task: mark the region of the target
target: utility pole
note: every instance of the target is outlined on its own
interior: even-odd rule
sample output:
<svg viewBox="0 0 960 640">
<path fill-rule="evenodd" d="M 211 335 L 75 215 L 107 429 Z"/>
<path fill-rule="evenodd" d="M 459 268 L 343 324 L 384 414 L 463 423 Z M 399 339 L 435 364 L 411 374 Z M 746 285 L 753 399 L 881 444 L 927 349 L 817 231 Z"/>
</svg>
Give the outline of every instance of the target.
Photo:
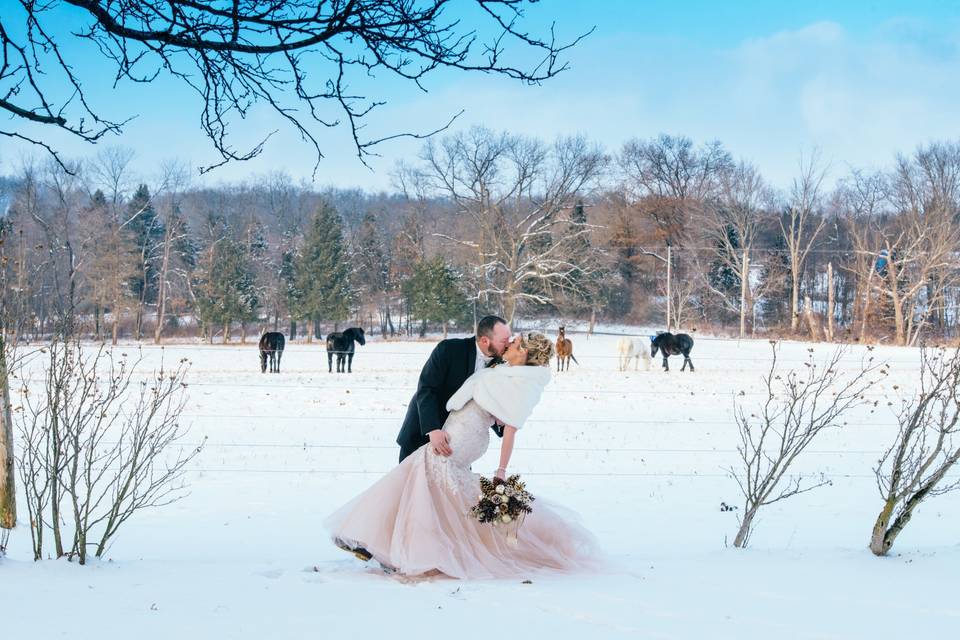
<svg viewBox="0 0 960 640">
<path fill-rule="evenodd" d="M 746 248 L 744 248 L 742 253 L 741 276 L 740 318 L 740 327 L 739 336 L 741 340 L 745 337 L 746 319 L 746 307 L 748 298 L 749 284 L 749 256 Z"/>
<path fill-rule="evenodd" d="M 672 331 L 671 320 L 672 297 L 671 293 L 672 283 L 672 247 L 668 245 L 667 248 L 667 277 L 666 296 L 667 300 L 666 309 L 666 327 L 668 332 Z"/>
</svg>

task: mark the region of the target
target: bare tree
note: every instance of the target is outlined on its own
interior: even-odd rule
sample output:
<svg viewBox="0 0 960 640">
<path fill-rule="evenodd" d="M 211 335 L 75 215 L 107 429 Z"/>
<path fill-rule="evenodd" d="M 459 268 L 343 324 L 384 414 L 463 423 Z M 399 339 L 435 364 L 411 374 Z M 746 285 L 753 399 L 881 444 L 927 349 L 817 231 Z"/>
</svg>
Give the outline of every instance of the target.
<svg viewBox="0 0 960 640">
<path fill-rule="evenodd" d="M 29 257 L 22 253 L 27 248 L 21 245 L 21 254 L 18 266 L 20 283 L 25 276 L 32 278 L 30 288 L 36 292 L 42 306 L 41 325 L 46 319 L 47 313 L 52 313 L 54 320 L 54 332 L 60 335 L 71 335 L 76 329 L 82 255 L 79 249 L 79 211 L 81 200 L 78 177 L 79 163 L 69 163 L 70 171 L 53 161 L 39 166 L 29 159 L 23 164 L 20 181 L 11 210 L 11 218 L 17 220 L 21 231 L 26 230 L 31 240 L 32 250 Z M 34 264 L 31 270 L 28 260 Z"/>
<path fill-rule="evenodd" d="M 674 247 L 684 245 L 690 233 L 689 219 L 697 213 L 705 202 L 719 196 L 721 189 L 721 177 L 733 170 L 734 164 L 730 155 L 717 140 L 697 148 L 689 137 L 664 135 L 648 140 L 631 140 L 625 143 L 618 157 L 619 166 L 624 178 L 624 188 L 634 201 L 644 201 L 643 214 L 651 219 L 660 231 L 663 244 Z"/>
<path fill-rule="evenodd" d="M 956 438 L 960 432 L 960 351 L 941 348 L 920 348 L 920 391 L 912 398 L 904 401 L 898 415 L 900 428 L 894 442 L 881 458 L 875 470 L 878 489 L 885 503 L 874 524 L 869 547 L 878 556 L 887 554 L 898 536 L 910 521 L 916 508 L 926 499 L 960 488 L 960 480 L 945 481 L 947 474 L 960 458 L 960 442 Z"/>
<path fill-rule="evenodd" d="M 934 318 L 942 318 L 945 311 L 945 292 L 960 284 L 960 264 L 955 253 L 960 243 L 960 224 L 957 219 L 960 209 L 960 144 L 933 144 L 917 151 L 912 159 L 899 156 L 893 180 L 892 196 L 898 215 L 882 231 L 887 258 L 883 290 L 893 308 L 897 344 L 916 344 L 922 330 Z"/>
<path fill-rule="evenodd" d="M 701 214 L 705 205 L 719 196 L 721 189 L 721 176 L 733 170 L 734 164 L 731 156 L 717 140 L 697 147 L 688 137 L 663 134 L 650 140 L 631 140 L 625 143 L 617 159 L 622 178 L 622 186 L 627 198 L 641 218 L 652 222 L 656 230 L 650 244 L 635 247 L 639 255 L 652 257 L 665 267 L 666 273 L 660 292 L 666 301 L 667 328 L 680 324 L 685 307 L 690 305 L 694 293 L 693 276 L 687 272 L 695 259 L 686 260 L 677 250 L 689 244 L 694 237 L 692 219 Z"/>
<path fill-rule="evenodd" d="M 164 236 L 161 248 L 161 261 L 158 280 L 157 316 L 154 337 L 155 344 L 160 344 L 164 327 L 164 323 L 171 284 L 171 276 L 177 256 L 177 246 L 183 242 L 187 234 L 186 225 L 180 213 L 183 192 L 188 185 L 189 179 L 185 166 L 176 162 L 170 162 L 164 165 L 162 182 L 166 187 L 166 203 L 164 221 Z"/>
<path fill-rule="evenodd" d="M 828 168 L 820 164 L 819 153 L 815 151 L 807 161 L 802 156 L 799 163 L 800 174 L 793 182 L 790 200 L 786 214 L 780 218 L 780 226 L 787 248 L 790 266 L 791 282 L 791 331 L 796 333 L 799 323 L 799 302 L 801 279 L 804 264 L 816 240 L 826 223 L 821 214 L 823 182 Z"/>
<path fill-rule="evenodd" d="M 424 80 L 436 69 L 491 73 L 533 84 L 552 77 L 567 68 L 562 56 L 584 36 L 559 44 L 551 27 L 549 35 L 540 38 L 524 28 L 525 11 L 531 0 L 478 0 L 453 12 L 451 0 L 360 0 L 260 2 L 235 2 L 224 6 L 190 0 L 149 0 L 119 3 L 102 0 L 55 0 L 43 3 L 21 0 L 5 10 L 0 28 L 0 86 L 10 87 L 0 98 L 0 107 L 23 125 L 60 129 L 90 143 L 122 130 L 127 121 L 110 121 L 86 92 L 81 74 L 66 58 L 67 41 L 72 38 L 88 41 L 116 68 L 115 78 L 146 84 L 165 73 L 191 86 L 202 99 L 201 126 L 223 160 L 216 165 L 257 156 L 273 131 L 247 150 L 236 150 L 227 135 L 234 118 L 244 118 L 255 105 L 266 105 L 315 149 L 318 160 L 323 157 L 316 131 L 345 124 L 351 133 L 359 159 L 364 160 L 378 143 L 403 136 L 424 137 L 414 133 L 394 133 L 371 139 L 362 134 L 363 125 L 384 100 L 359 95 L 355 85 L 365 76 L 397 77 L 424 90 Z M 54 150 L 40 137 L 13 128 L 0 133 Z M 77 21 L 68 31 L 57 11 L 69 4 Z M 529 61 L 524 69 L 514 59 L 525 57 Z"/>
<path fill-rule="evenodd" d="M 851 175 L 841 180 L 834 194 L 833 205 L 844 222 L 853 248 L 853 256 L 843 268 L 856 279 L 856 287 L 854 321 L 859 325 L 858 333 L 861 343 L 866 340 L 870 317 L 879 288 L 878 281 L 883 277 L 876 268 L 878 254 L 883 244 L 880 229 L 885 219 L 890 216 L 889 203 L 889 181 L 882 172 L 868 173 L 854 170 Z"/>
<path fill-rule="evenodd" d="M 719 266 L 733 275 L 741 283 L 735 299 L 731 292 L 718 289 L 710 280 L 708 270 L 699 267 L 698 272 L 707 290 L 712 292 L 729 310 L 739 314 L 741 339 L 746 335 L 747 315 L 753 299 L 750 282 L 750 257 L 764 219 L 764 211 L 772 202 L 773 196 L 755 167 L 745 162 L 741 162 L 720 175 L 718 196 L 704 205 L 700 215 L 696 218 L 706 243 L 712 249 L 711 256 Z"/>
<path fill-rule="evenodd" d="M 131 283 L 138 271 L 137 248 L 129 225 L 143 210 L 127 211 L 126 204 L 133 181 L 130 166 L 134 156 L 131 150 L 120 147 L 106 147 L 90 165 L 91 189 L 98 188 L 103 195 L 103 203 L 95 193 L 90 197 L 93 201 L 92 214 L 100 218 L 98 223 L 88 227 L 92 257 L 89 264 L 90 278 L 97 283 L 97 291 L 103 300 L 102 305 L 111 308 L 111 339 L 114 346 L 118 342 L 121 324 L 126 311 L 130 311 L 133 294 Z"/>
<path fill-rule="evenodd" d="M 45 531 L 53 534 L 56 558 L 65 556 L 85 564 L 91 547 L 95 556 L 101 558 L 123 524 L 141 510 L 168 505 L 184 495 L 182 481 L 187 466 L 200 451 L 199 447 L 184 447 L 180 444 L 185 433 L 179 421 L 185 400 L 187 364 L 184 359 L 168 370 L 163 363 L 144 380 L 136 375 L 140 359 L 130 361 L 124 353 L 118 358 L 102 345 L 89 354 L 76 342 L 53 342 L 47 349 L 49 356 L 44 392 L 35 400 L 29 390 L 23 389 L 21 428 L 23 454 L 18 463 L 27 498 L 35 560 L 43 558 Z"/>
<path fill-rule="evenodd" d="M 590 189 L 606 164 L 607 158 L 600 149 L 580 137 L 559 139 L 551 146 L 537 140 L 475 127 L 468 132 L 445 138 L 440 145 L 429 142 L 422 153 L 426 168 L 438 192 L 450 198 L 471 223 L 465 237 L 443 236 L 448 240 L 476 252 L 473 265 L 476 275 L 475 291 L 479 299 L 492 298 L 500 303 L 505 317 L 512 320 L 519 302 L 546 303 L 554 299 L 555 292 L 575 290 L 588 269 L 586 256 L 574 255 L 573 246 L 579 238 L 591 233 L 592 226 L 571 220 L 570 214 L 577 199 Z"/>
<path fill-rule="evenodd" d="M 823 365 L 817 362 L 811 348 L 802 371 L 791 370 L 782 375 L 778 370 L 778 344 L 771 340 L 773 355 L 768 373 L 763 379 L 767 397 L 757 409 L 747 409 L 741 401 L 736 403 L 735 414 L 740 440 L 737 450 L 740 458 L 738 466 L 729 468 L 728 473 L 737 482 L 744 499 L 744 507 L 733 546 L 740 548 L 747 547 L 753 531 L 754 520 L 762 507 L 829 484 L 829 480 L 822 475 L 788 474 L 792 465 L 823 430 L 842 426 L 841 419 L 848 411 L 867 402 L 865 393 L 879 381 L 877 374 L 886 374 L 885 365 L 874 364 L 873 356 L 867 356 L 851 376 L 843 375 L 838 366 L 846 351 L 838 348 Z"/>
</svg>

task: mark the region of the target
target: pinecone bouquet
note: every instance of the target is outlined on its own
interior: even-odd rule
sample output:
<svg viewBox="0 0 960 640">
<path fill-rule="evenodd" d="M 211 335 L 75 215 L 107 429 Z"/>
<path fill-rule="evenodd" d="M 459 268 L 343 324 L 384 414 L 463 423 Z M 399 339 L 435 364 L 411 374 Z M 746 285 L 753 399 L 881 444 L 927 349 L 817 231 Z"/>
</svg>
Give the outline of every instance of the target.
<svg viewBox="0 0 960 640">
<path fill-rule="evenodd" d="M 488 479 L 481 476 L 480 481 L 481 492 L 478 503 L 470 510 L 474 517 L 481 523 L 490 523 L 496 526 L 514 524 L 518 527 L 524 515 L 532 512 L 531 504 L 535 498 L 526 489 L 519 475 L 513 475 L 504 480 L 498 478 Z"/>
</svg>

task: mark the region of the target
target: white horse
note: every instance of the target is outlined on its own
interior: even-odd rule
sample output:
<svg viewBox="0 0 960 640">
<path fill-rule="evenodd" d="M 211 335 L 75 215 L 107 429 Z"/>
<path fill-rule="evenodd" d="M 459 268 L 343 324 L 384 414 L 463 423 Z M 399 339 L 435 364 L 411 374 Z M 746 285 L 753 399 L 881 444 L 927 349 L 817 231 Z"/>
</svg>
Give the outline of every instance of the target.
<svg viewBox="0 0 960 640">
<path fill-rule="evenodd" d="M 623 337 L 618 341 L 617 346 L 619 357 L 619 371 L 626 371 L 631 359 L 636 358 L 635 367 L 635 371 L 639 370 L 639 363 L 642 358 L 645 366 L 645 370 L 649 371 L 651 366 L 651 358 L 649 349 L 646 341 L 641 338 L 637 338 Z"/>
</svg>

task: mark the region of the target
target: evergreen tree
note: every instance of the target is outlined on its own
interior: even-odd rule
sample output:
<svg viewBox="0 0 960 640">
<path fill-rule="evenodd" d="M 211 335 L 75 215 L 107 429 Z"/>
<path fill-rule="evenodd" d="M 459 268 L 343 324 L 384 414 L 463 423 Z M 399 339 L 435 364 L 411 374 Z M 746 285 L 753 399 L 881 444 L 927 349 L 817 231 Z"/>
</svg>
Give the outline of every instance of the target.
<svg viewBox="0 0 960 640">
<path fill-rule="evenodd" d="M 739 252 L 740 242 L 738 231 L 731 225 L 727 225 L 725 232 L 727 237 L 726 242 L 717 240 L 718 257 L 711 263 L 709 273 L 709 280 L 712 287 L 726 295 L 739 296 L 741 281 L 737 271 L 731 267 L 731 263 L 737 263 L 742 259 Z"/>
<path fill-rule="evenodd" d="M 778 233 L 773 237 L 769 253 L 763 257 L 761 281 L 764 285 L 764 293 L 761 303 L 761 312 L 763 320 L 767 324 L 789 323 L 791 315 L 790 304 L 790 264 L 787 246 L 782 233 Z"/>
<path fill-rule="evenodd" d="M 389 265 L 386 250 L 381 237 L 376 218 L 372 212 L 367 212 L 362 220 L 356 236 L 356 256 L 358 267 L 356 281 L 366 292 L 374 295 L 385 292 L 389 289 Z"/>
<path fill-rule="evenodd" d="M 229 325 L 234 322 L 248 322 L 256 320 L 260 302 L 260 294 L 257 288 L 253 266 L 243 244 L 229 237 L 223 237 L 211 248 L 212 254 L 206 268 L 201 270 L 195 286 L 197 294 L 197 305 L 200 316 L 209 329 L 218 326 L 223 326 L 225 331 L 224 341 L 229 340 Z"/>
<path fill-rule="evenodd" d="M 308 228 L 301 250 L 294 263 L 292 315 L 305 319 L 313 319 L 315 323 L 322 319 L 336 322 L 345 320 L 349 317 L 352 293 L 349 281 L 350 267 L 343 237 L 342 222 L 335 209 L 324 202 L 319 207 Z"/>
<path fill-rule="evenodd" d="M 609 245 L 613 254 L 613 261 L 611 268 L 613 277 L 612 281 L 616 285 L 609 288 L 607 299 L 607 311 L 615 316 L 625 316 L 633 309 L 634 303 L 633 297 L 635 288 L 639 282 L 637 260 L 638 255 L 636 233 L 631 220 L 627 215 L 621 214 L 615 218 L 612 224 Z"/>
<path fill-rule="evenodd" d="M 155 300 L 158 284 L 159 268 L 157 264 L 159 247 L 163 244 L 165 232 L 164 226 L 152 204 L 149 188 L 141 183 L 128 205 L 127 210 L 129 223 L 126 225 L 133 237 L 138 253 L 138 271 L 131 283 L 132 293 L 146 303 Z"/>
<path fill-rule="evenodd" d="M 190 233 L 182 214 L 180 207 L 176 206 L 171 213 L 169 225 L 178 232 L 174 235 L 173 246 L 174 254 L 178 257 L 183 269 L 189 272 L 197 266 L 200 252 L 194 237 Z"/>
<path fill-rule="evenodd" d="M 571 261 L 578 266 L 579 270 L 570 276 L 570 290 L 565 297 L 574 308 L 573 311 L 585 309 L 595 312 L 604 306 L 607 299 L 613 295 L 604 284 L 610 280 L 601 262 L 600 258 L 603 252 L 592 245 L 586 210 L 582 201 L 578 201 L 570 215 L 570 233 L 575 235 L 570 241 L 567 248 Z"/>
<path fill-rule="evenodd" d="M 410 304 L 410 313 L 421 320 L 421 336 L 425 334 L 427 323 L 441 323 L 445 334 L 450 323 L 467 323 L 470 307 L 466 296 L 462 289 L 459 276 L 438 256 L 431 260 L 421 262 L 415 266 L 411 277 L 403 283 L 403 292 Z"/>
<path fill-rule="evenodd" d="M 134 239 L 137 258 L 137 270 L 131 281 L 131 290 L 138 300 L 135 328 L 135 338 L 140 339 L 146 304 L 156 301 L 159 284 L 159 264 L 165 232 L 163 224 L 152 205 L 150 193 L 146 185 L 141 184 L 128 205 L 127 211 L 128 221 L 127 226 Z"/>
<path fill-rule="evenodd" d="M 369 304 L 375 304 L 378 310 L 381 334 L 394 333 L 390 295 L 394 290 L 394 280 L 391 273 L 391 258 L 389 249 L 383 238 L 380 222 L 372 212 L 368 211 L 362 220 L 356 235 L 354 261 L 356 268 L 354 279 L 359 288 L 364 294 L 364 300 Z"/>
</svg>

